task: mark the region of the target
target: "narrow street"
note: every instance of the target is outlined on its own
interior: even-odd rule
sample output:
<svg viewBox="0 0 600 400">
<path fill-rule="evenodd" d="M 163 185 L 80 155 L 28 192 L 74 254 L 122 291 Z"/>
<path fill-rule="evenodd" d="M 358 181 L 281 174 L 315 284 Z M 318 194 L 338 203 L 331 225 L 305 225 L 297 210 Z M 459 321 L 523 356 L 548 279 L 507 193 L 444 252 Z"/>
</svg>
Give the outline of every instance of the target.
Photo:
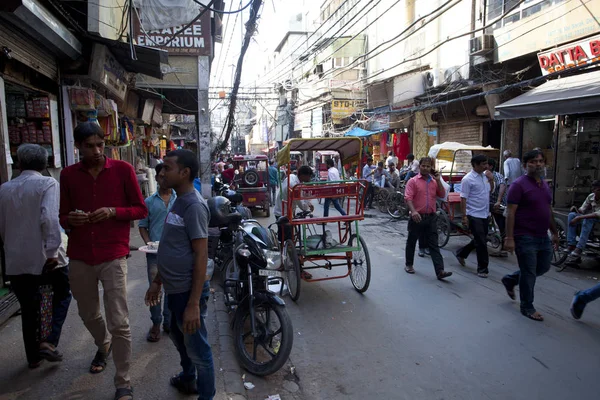
<svg viewBox="0 0 600 400">
<path fill-rule="evenodd" d="M 491 258 L 490 279 L 484 280 L 475 275 L 474 254 L 465 268 L 458 266 L 450 251 L 458 248 L 465 238 L 452 237 L 443 253 L 447 269 L 455 274 L 445 282 L 436 281 L 429 258 L 416 258 L 416 275 L 407 275 L 402 268 L 406 222 L 396 222 L 375 211 L 370 211 L 360 226 L 369 246 L 372 268 L 371 286 L 363 296 L 354 290 L 348 278 L 318 283 L 303 283 L 298 303 L 286 299 L 295 332 L 293 351 L 286 367 L 271 377 L 259 378 L 246 373 L 246 379 L 257 387 L 244 393 L 248 399 L 265 399 L 268 395 L 279 394 L 283 400 L 302 399 L 532 399 L 594 398 L 600 387 L 596 377 L 600 362 L 600 306 L 591 303 L 580 322 L 573 320 L 568 312 L 573 291 L 595 285 L 598 272 L 568 270 L 559 274 L 553 270 L 538 280 L 535 304 L 546 319 L 542 324 L 528 320 L 519 313 L 518 303 L 508 299 L 500 282 L 501 275 L 516 268 L 514 256 L 504 259 Z M 90 375 L 87 371 L 93 352 L 92 340 L 80 321 L 73 302 L 59 347 L 66 357 L 62 364 L 44 364 L 39 370 L 29 371 L 26 366 L 21 336 L 20 318 L 12 317 L 0 330 L 0 341 L 5 344 L 0 371 L 1 388 L 0 400 L 35 399 L 110 399 L 113 394 L 112 376 L 114 367 L 111 361 L 105 374 Z M 157 344 L 146 342 L 145 336 L 151 320 L 142 299 L 147 287 L 144 257 L 135 251 L 129 263 L 129 296 L 134 355 L 132 370 L 136 399 L 194 398 L 180 395 L 168 385 L 168 378 L 178 370 L 178 356 L 167 335 Z M 225 392 L 225 382 L 231 381 L 241 387 L 241 372 L 232 372 L 220 350 L 231 348 L 227 324 L 217 323 L 215 307 L 220 299 L 218 292 L 209 305 L 208 322 L 217 373 L 218 400 L 242 398 Z M 313 275 L 323 276 L 330 271 L 316 270 Z M 133 230 L 132 246 L 140 240 Z M 258 217 L 265 226 L 271 220 Z"/>
</svg>

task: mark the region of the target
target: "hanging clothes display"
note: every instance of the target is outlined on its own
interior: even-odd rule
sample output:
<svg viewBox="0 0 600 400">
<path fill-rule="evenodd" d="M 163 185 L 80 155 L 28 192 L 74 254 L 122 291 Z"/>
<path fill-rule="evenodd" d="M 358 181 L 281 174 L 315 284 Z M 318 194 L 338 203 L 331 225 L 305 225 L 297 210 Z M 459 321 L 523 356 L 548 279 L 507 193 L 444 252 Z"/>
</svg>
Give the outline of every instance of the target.
<svg viewBox="0 0 600 400">
<path fill-rule="evenodd" d="M 400 164 L 405 160 L 407 155 L 410 154 L 410 144 L 409 140 L 408 133 L 403 133 L 399 134 L 394 134 L 394 144 L 393 146 L 395 155 L 397 156 Z"/>
</svg>

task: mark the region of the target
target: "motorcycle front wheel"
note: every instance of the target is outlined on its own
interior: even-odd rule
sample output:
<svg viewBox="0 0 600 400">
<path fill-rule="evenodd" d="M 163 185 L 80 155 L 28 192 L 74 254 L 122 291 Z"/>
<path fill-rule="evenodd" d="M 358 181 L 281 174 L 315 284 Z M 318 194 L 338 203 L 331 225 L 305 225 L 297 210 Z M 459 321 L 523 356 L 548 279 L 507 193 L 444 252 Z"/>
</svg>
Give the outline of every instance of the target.
<svg viewBox="0 0 600 400">
<path fill-rule="evenodd" d="M 266 302 L 254 306 L 256 335 L 252 334 L 250 309 L 247 305 L 236 313 L 234 323 L 234 343 L 237 357 L 241 365 L 249 372 L 258 376 L 265 376 L 273 374 L 283 367 L 289 357 L 293 344 L 293 327 L 289 316 L 284 306 Z"/>
</svg>

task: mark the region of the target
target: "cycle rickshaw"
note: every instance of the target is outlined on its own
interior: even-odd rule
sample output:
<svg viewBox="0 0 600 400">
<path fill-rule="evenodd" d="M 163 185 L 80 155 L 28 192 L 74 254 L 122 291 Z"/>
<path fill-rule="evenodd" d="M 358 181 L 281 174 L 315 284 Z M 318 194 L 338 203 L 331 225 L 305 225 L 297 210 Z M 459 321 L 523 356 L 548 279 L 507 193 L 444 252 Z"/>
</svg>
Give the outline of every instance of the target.
<svg viewBox="0 0 600 400">
<path fill-rule="evenodd" d="M 353 180 L 306 182 L 287 188 L 287 200 L 282 200 L 282 219 L 291 226 L 291 237 L 282 237 L 282 255 L 286 280 L 291 299 L 295 301 L 299 298 L 301 281 L 314 282 L 349 277 L 355 289 L 362 294 L 369 288 L 371 273 L 371 265 L 368 251 L 365 241 L 360 235 L 358 222 L 364 220 L 364 198 L 368 183 L 359 177 Z M 294 151 L 334 151 L 339 154 L 343 164 L 358 163 L 362 152 L 362 142 L 360 138 L 316 138 L 312 139 L 291 139 L 288 143 L 277 155 L 278 165 L 289 164 L 291 160 L 290 153 Z M 313 216 L 310 212 L 295 213 L 294 201 L 309 200 L 320 198 L 344 199 L 342 206 L 348 215 Z M 316 277 L 302 277 L 302 271 L 323 268 L 330 271 L 335 267 L 342 267 L 343 272 L 334 276 Z M 287 168 L 288 183 L 291 175 L 291 168 Z M 333 227 L 334 234 L 328 230 L 328 226 Z"/>
</svg>

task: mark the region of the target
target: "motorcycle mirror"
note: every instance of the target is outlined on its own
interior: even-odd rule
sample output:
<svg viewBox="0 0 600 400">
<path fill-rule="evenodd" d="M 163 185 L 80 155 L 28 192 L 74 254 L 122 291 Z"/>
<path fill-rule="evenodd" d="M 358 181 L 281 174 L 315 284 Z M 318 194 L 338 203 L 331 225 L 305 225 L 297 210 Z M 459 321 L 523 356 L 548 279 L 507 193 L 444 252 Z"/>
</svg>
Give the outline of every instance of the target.
<svg viewBox="0 0 600 400">
<path fill-rule="evenodd" d="M 235 175 L 239 175 L 239 171 L 237 170 L 235 170 L 234 173 Z"/>
<path fill-rule="evenodd" d="M 239 255 L 243 257 L 248 258 L 250 257 L 251 253 L 248 249 L 239 249 L 238 252 Z"/>
</svg>

